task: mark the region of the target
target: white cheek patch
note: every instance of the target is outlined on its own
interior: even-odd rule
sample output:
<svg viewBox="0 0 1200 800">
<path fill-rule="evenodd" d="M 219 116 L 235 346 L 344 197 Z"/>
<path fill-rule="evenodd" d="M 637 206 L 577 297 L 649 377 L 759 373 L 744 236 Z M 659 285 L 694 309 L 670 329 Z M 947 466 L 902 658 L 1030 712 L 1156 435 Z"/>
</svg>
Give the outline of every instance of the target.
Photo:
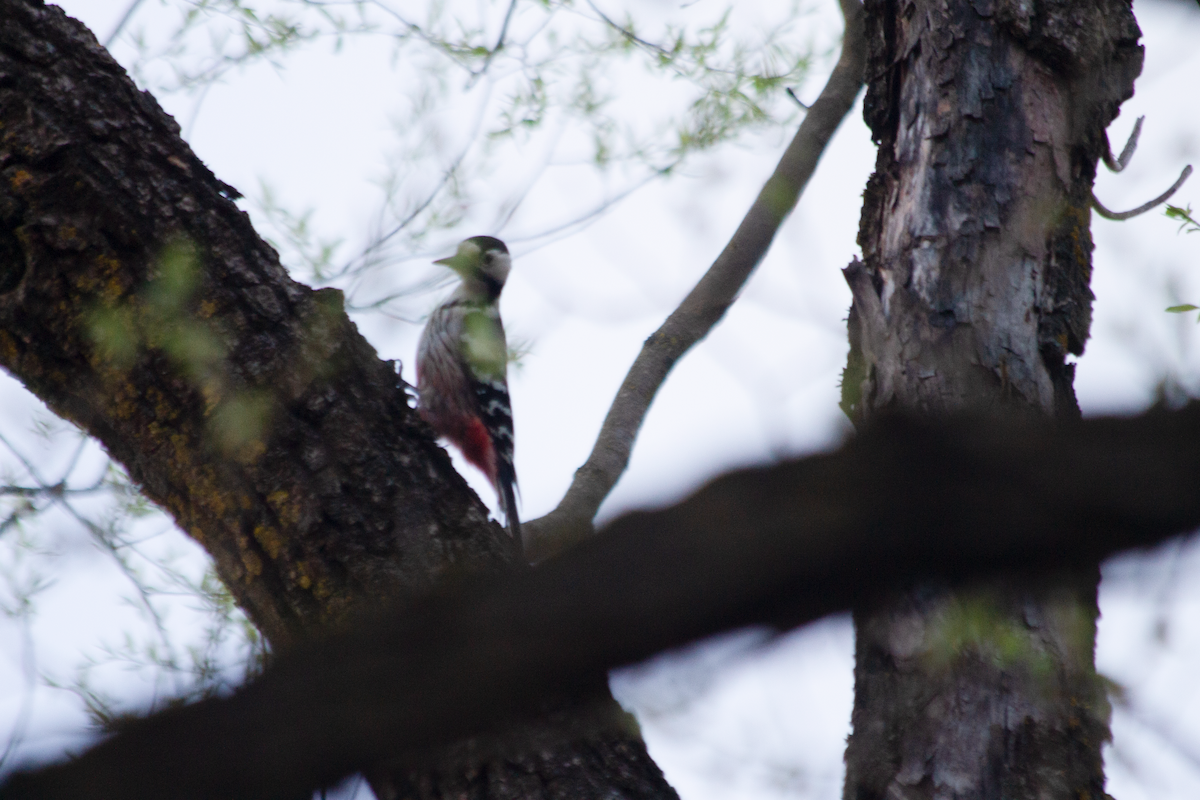
<svg viewBox="0 0 1200 800">
<path fill-rule="evenodd" d="M 503 285 L 506 281 L 511 269 L 511 257 L 507 254 L 497 252 L 494 257 L 492 264 L 488 272 Z"/>
</svg>

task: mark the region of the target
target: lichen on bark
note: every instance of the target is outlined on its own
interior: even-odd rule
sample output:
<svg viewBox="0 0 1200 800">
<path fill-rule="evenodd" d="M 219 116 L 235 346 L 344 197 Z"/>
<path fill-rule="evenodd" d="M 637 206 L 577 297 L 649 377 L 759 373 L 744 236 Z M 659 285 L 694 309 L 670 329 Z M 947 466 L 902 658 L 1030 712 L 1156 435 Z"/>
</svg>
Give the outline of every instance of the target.
<svg viewBox="0 0 1200 800">
<path fill-rule="evenodd" d="M 315 291 L 292 280 L 234 202 L 236 190 L 218 180 L 181 139 L 179 127 L 148 93 L 140 92 L 85 27 L 39 0 L 0 0 L 0 364 L 56 412 L 97 438 L 143 491 L 209 552 L 226 587 L 277 651 L 342 621 L 355 609 L 419 597 L 458 575 L 514 569 L 515 557 L 508 536 L 494 522 L 413 410 L 394 363 L 381 360 L 347 317 L 337 290 Z M 627 769 L 645 777 L 646 797 L 674 797 L 634 731 L 613 732 Z M 573 761 L 577 742 L 563 741 L 554 762 L 581 786 L 603 785 L 607 777 Z M 605 687 L 600 701 L 616 708 Z"/>
<path fill-rule="evenodd" d="M 1141 68 L 1140 34 L 1127 1 L 1073 2 L 870 0 L 866 5 L 870 57 L 864 115 L 879 146 L 876 170 L 866 189 L 859 237 L 864 259 L 845 270 L 853 293 L 850 363 L 862 376 L 856 410 L 861 420 L 897 409 L 935 415 L 964 410 L 1068 418 L 1078 416 L 1068 356 L 1082 354 L 1091 320 L 1090 193 L 1105 133 Z M 1108 706 L 1093 667 L 1096 571 L 1092 568 L 1037 582 L 1001 581 L 958 595 L 935 585 L 917 587 L 879 607 L 857 611 L 856 695 L 847 758 L 846 799 L 939 797 L 978 798 L 1021 796 L 1071 798 L 1104 796 L 1100 746 L 1107 737 Z M 947 636 L 964 607 L 978 610 L 968 618 L 988 621 L 977 638 Z"/>
</svg>

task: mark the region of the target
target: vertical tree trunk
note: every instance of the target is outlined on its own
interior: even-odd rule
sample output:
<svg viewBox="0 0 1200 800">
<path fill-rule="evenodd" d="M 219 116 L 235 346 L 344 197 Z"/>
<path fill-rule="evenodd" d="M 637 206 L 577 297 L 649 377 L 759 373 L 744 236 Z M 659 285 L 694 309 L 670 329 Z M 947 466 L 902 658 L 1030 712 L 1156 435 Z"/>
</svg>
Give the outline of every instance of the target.
<svg viewBox="0 0 1200 800">
<path fill-rule="evenodd" d="M 867 0 L 868 84 L 864 113 L 879 146 L 877 168 L 867 187 L 859 239 L 865 259 L 845 270 L 854 298 L 849 320 L 851 352 L 844 388 L 844 406 L 862 420 L 892 408 L 936 415 L 958 411 L 1078 416 L 1067 354 L 1081 354 L 1091 325 L 1090 198 L 1097 161 L 1106 142 L 1104 133 L 1141 69 L 1140 34 L 1128 3 L 1121 0 L 1033 2 L 1022 0 Z M 1093 663 L 1097 569 L 1040 583 L 1002 581 L 956 594 L 928 584 L 857 615 L 856 694 L 846 761 L 845 800 L 928 798 L 1103 798 L 1101 747 L 1108 736 L 1108 706 Z"/>
</svg>

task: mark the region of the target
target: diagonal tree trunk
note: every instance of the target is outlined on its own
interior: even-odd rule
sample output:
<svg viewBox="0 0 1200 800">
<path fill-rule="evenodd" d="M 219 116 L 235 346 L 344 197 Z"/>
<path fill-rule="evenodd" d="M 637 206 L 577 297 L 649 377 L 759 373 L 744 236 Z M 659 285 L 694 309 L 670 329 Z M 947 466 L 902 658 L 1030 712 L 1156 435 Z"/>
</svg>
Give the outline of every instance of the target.
<svg viewBox="0 0 1200 800">
<path fill-rule="evenodd" d="M 877 168 L 866 191 L 859 239 L 866 262 L 846 269 L 854 298 L 849 320 L 851 351 L 844 387 L 844 407 L 862 419 L 896 408 L 937 415 L 959 410 L 1078 417 L 1067 354 L 1082 354 L 1091 321 L 1091 189 L 1107 126 L 1129 95 L 1142 64 L 1139 29 L 1125 0 L 1066 0 L 1032 3 L 1015 0 L 867 0 L 868 84 L 864 113 L 879 146 Z M 999 581 L 960 593 L 927 583 L 857 615 L 856 692 L 846 763 L 845 800 L 1034 797 L 1079 800 L 1106 796 L 1100 747 L 1108 737 L 1108 705 L 1093 664 L 1097 568 L 1036 582 Z"/>
<path fill-rule="evenodd" d="M 337 290 L 314 291 L 292 281 L 232 201 L 237 192 L 214 177 L 179 137 L 179 127 L 147 93 L 140 92 L 86 28 L 40 0 L 0 0 L 0 363 L 57 413 L 98 438 L 143 490 L 211 553 L 220 577 L 276 651 L 344 619 L 354 608 L 419 596 L 458 574 L 517 568 L 508 542 L 411 408 L 393 364 L 381 360 L 344 314 Z M 612 699 L 601 673 L 586 698 L 562 698 L 549 712 L 551 736 L 534 723 L 511 735 L 542 743 L 533 755 L 504 757 L 499 743 L 475 741 L 449 751 L 436 775 L 382 767 L 371 778 L 382 797 L 675 797 L 629 720 Z M 562 737 L 562 717 L 588 719 L 576 737 Z"/>
</svg>

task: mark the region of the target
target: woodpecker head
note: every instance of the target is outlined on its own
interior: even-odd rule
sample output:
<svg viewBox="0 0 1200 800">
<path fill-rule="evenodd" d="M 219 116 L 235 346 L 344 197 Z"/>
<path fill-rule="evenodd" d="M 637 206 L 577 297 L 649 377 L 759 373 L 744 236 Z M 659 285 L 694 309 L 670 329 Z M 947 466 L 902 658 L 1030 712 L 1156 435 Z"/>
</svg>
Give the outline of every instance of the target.
<svg viewBox="0 0 1200 800">
<path fill-rule="evenodd" d="M 506 246 L 501 240 L 488 236 L 475 236 L 462 241 L 458 246 L 455 255 L 433 262 L 448 266 L 461 276 L 465 290 L 470 293 L 484 295 L 490 300 L 496 299 L 503 288 L 511 267 L 511 259 Z"/>
</svg>

